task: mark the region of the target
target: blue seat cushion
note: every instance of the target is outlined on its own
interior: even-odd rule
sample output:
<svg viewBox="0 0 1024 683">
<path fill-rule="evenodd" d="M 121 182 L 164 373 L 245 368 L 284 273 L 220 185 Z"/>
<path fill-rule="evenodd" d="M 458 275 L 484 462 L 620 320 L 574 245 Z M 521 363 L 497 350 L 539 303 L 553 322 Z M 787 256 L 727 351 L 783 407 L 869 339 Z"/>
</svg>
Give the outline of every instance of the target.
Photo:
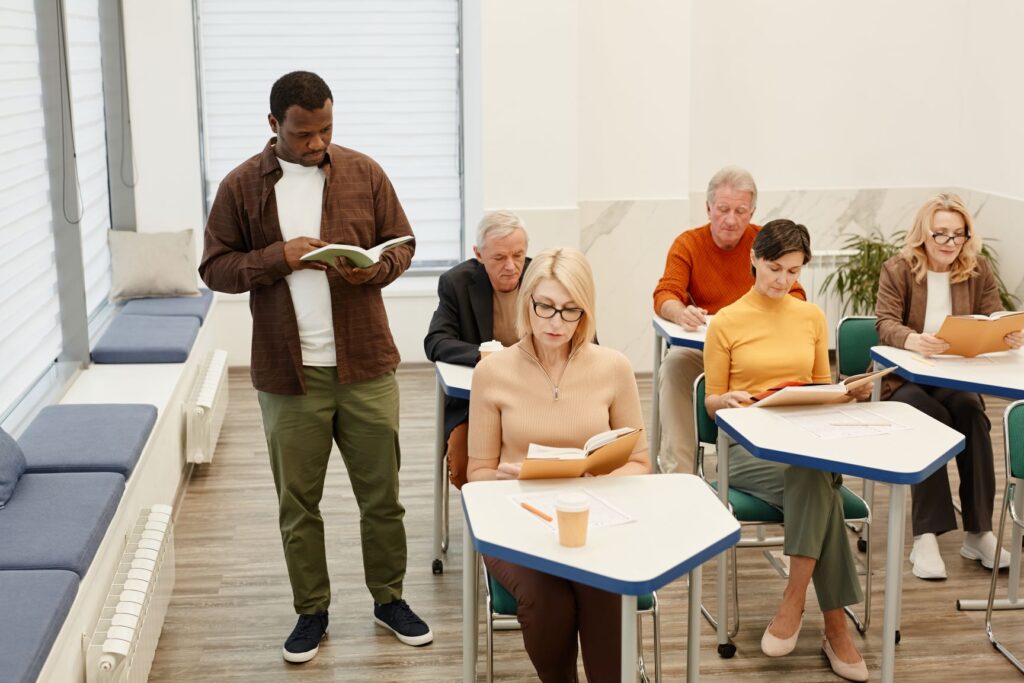
<svg viewBox="0 0 1024 683">
<path fill-rule="evenodd" d="M 141 404 L 69 404 L 49 406 L 43 409 L 19 439 L 27 462 L 26 472 L 36 473 L 101 471 L 120 473 L 126 480 L 130 477 L 155 423 L 157 412 L 156 406 Z"/>
<path fill-rule="evenodd" d="M 0 570 L 17 569 L 63 569 L 84 576 L 116 510 L 125 487 L 125 481 L 121 474 L 93 472 L 89 473 L 28 474 L 22 476 L 12 498 L 0 514 Z"/>
<path fill-rule="evenodd" d="M 13 494 L 19 480 L 26 468 L 26 459 L 20 446 L 6 431 L 0 428 L 0 510 L 4 507 Z"/>
<path fill-rule="evenodd" d="M 64 622 L 77 593 L 80 578 L 72 572 L 61 570 L 37 570 L 33 571 L 0 571 L 0 670 L 3 680 L 13 683 L 31 683 L 37 680 L 38 675 Z"/>
<path fill-rule="evenodd" d="M 117 364 L 173 363 L 185 363 L 200 326 L 199 319 L 189 316 L 119 315 L 114 317 L 110 325 L 93 350 L 91 356 L 96 363 Z"/>
<path fill-rule="evenodd" d="M 199 289 L 199 296 L 133 299 L 124 304 L 122 315 L 190 316 L 195 317 L 203 323 L 213 300 L 213 292 L 208 289 Z"/>
</svg>

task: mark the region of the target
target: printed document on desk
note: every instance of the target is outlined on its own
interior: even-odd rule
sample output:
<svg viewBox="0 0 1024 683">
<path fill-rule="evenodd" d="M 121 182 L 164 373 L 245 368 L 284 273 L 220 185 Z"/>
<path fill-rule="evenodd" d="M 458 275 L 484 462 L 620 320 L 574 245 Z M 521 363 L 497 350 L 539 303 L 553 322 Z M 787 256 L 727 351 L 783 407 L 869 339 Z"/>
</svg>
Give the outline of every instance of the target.
<svg viewBox="0 0 1024 683">
<path fill-rule="evenodd" d="M 573 489 L 571 490 L 554 490 L 540 491 L 533 493 L 512 495 L 508 498 L 514 502 L 520 513 L 530 516 L 553 531 L 557 531 L 557 515 L 555 507 L 555 503 L 558 497 L 567 493 L 583 495 L 587 498 L 589 505 L 588 530 L 592 530 L 610 527 L 633 522 L 634 518 L 586 489 Z M 522 508 L 522 503 L 526 503 L 551 517 L 552 521 L 548 522 L 527 510 Z"/>
<path fill-rule="evenodd" d="M 852 438 L 867 436 L 875 436 L 909 429 L 908 426 L 895 422 L 873 411 L 869 407 L 858 405 L 810 409 L 786 413 L 780 413 L 779 417 L 794 426 L 810 432 L 824 440 Z"/>
</svg>

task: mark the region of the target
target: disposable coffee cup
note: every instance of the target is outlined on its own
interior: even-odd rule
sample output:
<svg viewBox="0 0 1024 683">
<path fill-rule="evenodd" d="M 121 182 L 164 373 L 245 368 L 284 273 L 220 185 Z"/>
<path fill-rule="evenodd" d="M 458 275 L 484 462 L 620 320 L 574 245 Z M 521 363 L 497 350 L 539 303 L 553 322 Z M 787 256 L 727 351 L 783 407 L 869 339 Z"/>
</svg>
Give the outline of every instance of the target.
<svg viewBox="0 0 1024 683">
<path fill-rule="evenodd" d="M 555 505 L 559 538 L 560 545 L 568 547 L 579 547 L 584 546 L 586 542 L 589 514 L 589 501 L 587 497 L 581 494 L 572 493 L 559 496 L 556 500 Z"/>
<path fill-rule="evenodd" d="M 479 351 L 481 360 L 493 353 L 503 350 L 503 346 L 501 342 L 496 340 L 490 340 L 479 345 Z"/>
</svg>

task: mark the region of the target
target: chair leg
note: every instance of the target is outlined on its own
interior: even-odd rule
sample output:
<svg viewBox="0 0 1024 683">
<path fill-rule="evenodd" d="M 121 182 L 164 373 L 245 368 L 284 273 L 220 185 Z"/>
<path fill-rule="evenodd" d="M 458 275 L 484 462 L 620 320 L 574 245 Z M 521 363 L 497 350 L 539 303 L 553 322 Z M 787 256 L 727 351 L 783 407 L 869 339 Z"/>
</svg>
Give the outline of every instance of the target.
<svg viewBox="0 0 1024 683">
<path fill-rule="evenodd" d="M 486 679 L 487 683 L 493 682 L 493 643 L 494 627 L 493 629 L 494 616 L 491 607 L 490 595 L 488 594 L 485 599 L 486 621 Z"/>
<path fill-rule="evenodd" d="M 655 679 L 656 683 L 661 683 L 662 675 L 661 646 L 661 638 L 660 609 L 656 595 L 654 596 L 652 617 L 653 623 L 654 651 Z"/>
<path fill-rule="evenodd" d="M 448 552 L 450 536 L 449 538 L 450 500 L 449 502 L 451 484 L 448 480 L 447 476 L 448 468 L 448 456 L 446 451 L 444 458 L 443 467 L 444 480 L 442 484 L 443 486 L 443 496 L 442 527 L 441 532 L 442 536 L 441 547 L 443 554 Z"/>
<path fill-rule="evenodd" d="M 863 617 L 859 617 L 851 607 L 847 606 L 843 609 L 853 622 L 858 631 L 862 634 L 866 633 L 870 623 L 872 594 L 872 579 L 873 569 L 872 564 L 871 521 L 869 512 L 868 518 L 861 522 L 861 529 L 865 543 L 865 580 L 864 591 L 865 597 Z"/>
<path fill-rule="evenodd" d="M 643 651 L 643 639 L 642 630 L 643 626 L 642 614 L 638 612 L 636 622 L 637 622 L 636 633 L 638 660 L 637 666 L 638 678 L 643 683 L 650 683 L 645 667 Z"/>
<path fill-rule="evenodd" d="M 992 621 L 992 617 L 997 580 L 999 572 L 999 563 L 994 561 L 993 565 L 985 621 L 986 632 L 989 642 L 1024 675 L 1024 665 L 995 637 Z M 1004 495 L 1004 501 L 1001 511 L 997 539 L 997 552 L 1002 548 L 1007 514 L 1011 505 L 1014 491 L 1014 483 L 1008 483 Z"/>
</svg>

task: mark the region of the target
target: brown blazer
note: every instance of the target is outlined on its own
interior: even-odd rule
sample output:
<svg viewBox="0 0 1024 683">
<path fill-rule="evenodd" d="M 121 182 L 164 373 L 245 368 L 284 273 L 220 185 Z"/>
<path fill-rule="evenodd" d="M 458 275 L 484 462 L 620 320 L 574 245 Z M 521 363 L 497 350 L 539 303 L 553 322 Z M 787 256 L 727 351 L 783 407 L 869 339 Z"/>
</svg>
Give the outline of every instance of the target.
<svg viewBox="0 0 1024 683">
<path fill-rule="evenodd" d="M 915 281 L 909 264 L 901 255 L 895 255 L 882 265 L 876 304 L 876 328 L 881 344 L 903 349 L 910 333 L 922 333 L 927 306 L 927 279 L 921 282 Z M 976 270 L 967 280 L 951 285 L 952 315 L 981 314 L 985 316 L 1002 309 L 997 283 L 987 260 L 979 256 Z M 883 378 L 882 398 L 886 399 L 905 381 L 892 373 Z"/>
</svg>

